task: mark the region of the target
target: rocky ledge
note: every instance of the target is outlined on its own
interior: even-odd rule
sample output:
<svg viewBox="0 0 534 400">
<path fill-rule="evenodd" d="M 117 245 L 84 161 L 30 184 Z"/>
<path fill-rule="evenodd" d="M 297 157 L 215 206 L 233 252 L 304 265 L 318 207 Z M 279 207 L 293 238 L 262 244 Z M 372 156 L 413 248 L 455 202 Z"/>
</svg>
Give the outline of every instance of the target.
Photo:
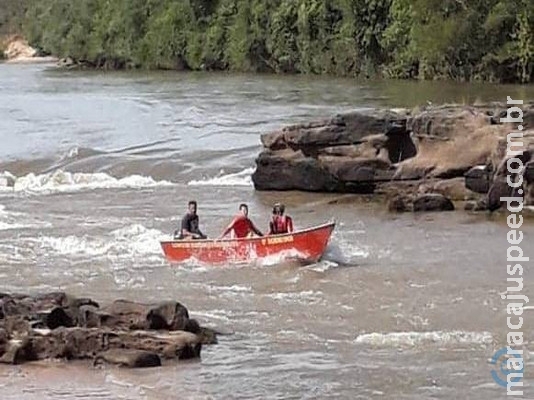
<svg viewBox="0 0 534 400">
<path fill-rule="evenodd" d="M 507 134 L 517 131 L 518 123 L 501 123 L 500 119 L 507 116 L 507 104 L 492 103 L 480 106 L 446 105 L 412 109 L 368 109 L 337 115 L 331 118 L 291 126 L 260 136 L 264 149 L 256 160 L 256 169 L 252 177 L 256 190 L 291 190 L 350 193 L 380 196 L 387 201 L 391 211 L 419 211 L 454 210 L 457 203 L 461 201 L 466 209 L 493 211 L 501 207 L 500 197 L 516 195 L 506 183 L 507 171 Z M 526 205 L 534 205 L 534 160 L 530 162 L 534 143 L 534 104 L 519 105 L 523 113 L 523 139 L 514 138 L 514 142 L 522 142 L 521 146 L 513 148 L 524 152 L 520 157 L 524 163 L 522 188 Z M 522 177 L 514 176 L 517 182 Z"/>
<path fill-rule="evenodd" d="M 196 320 L 189 318 L 188 310 L 181 304 L 175 301 L 168 301 L 156 304 L 144 304 L 123 300 L 117 300 L 105 307 L 101 307 L 94 300 L 86 298 L 75 298 L 61 292 L 31 296 L 20 294 L 0 294 L 0 363 L 14 364 L 47 359 L 88 359 L 96 363 L 104 362 L 130 367 L 145 367 L 162 366 L 162 361 L 176 359 L 180 360 L 200 357 L 202 344 L 213 344 L 217 342 L 215 331 L 200 326 Z"/>
</svg>

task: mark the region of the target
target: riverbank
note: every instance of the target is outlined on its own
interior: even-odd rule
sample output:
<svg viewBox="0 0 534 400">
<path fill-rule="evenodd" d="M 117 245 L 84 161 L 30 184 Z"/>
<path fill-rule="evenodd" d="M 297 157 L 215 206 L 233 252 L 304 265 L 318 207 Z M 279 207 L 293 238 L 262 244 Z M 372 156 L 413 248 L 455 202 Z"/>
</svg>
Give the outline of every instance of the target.
<svg viewBox="0 0 534 400">
<path fill-rule="evenodd" d="M 428 106 L 411 109 L 370 109 L 341 114 L 328 118 L 289 126 L 261 136 L 263 150 L 256 160 L 256 169 L 252 177 L 256 190 L 300 190 L 314 192 L 354 193 L 364 195 L 373 195 L 386 202 L 390 211 L 452 211 L 457 207 L 453 202 L 460 203 L 466 209 L 475 211 L 496 210 L 502 206 L 498 198 L 513 195 L 506 183 L 506 156 L 507 135 L 517 129 L 517 123 L 501 123 L 500 118 L 506 116 L 506 104 L 493 103 L 478 106 L 456 105 Z M 534 145 L 534 104 L 524 104 L 523 109 L 523 141 L 518 148 L 522 150 L 525 167 L 522 191 L 525 195 L 525 205 L 534 206 L 531 153 Z"/>
</svg>

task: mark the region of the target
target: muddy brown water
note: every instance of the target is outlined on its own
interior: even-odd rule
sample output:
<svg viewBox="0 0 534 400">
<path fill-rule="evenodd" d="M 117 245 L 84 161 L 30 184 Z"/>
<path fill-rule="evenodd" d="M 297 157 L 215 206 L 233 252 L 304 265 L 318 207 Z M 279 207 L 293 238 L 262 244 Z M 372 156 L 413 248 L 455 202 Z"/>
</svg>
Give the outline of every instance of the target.
<svg viewBox="0 0 534 400">
<path fill-rule="evenodd" d="M 318 78 L 207 74 L 62 72 L 44 65 L 0 65 L 0 172 L 6 170 L 18 176 L 15 188 L 0 189 L 0 291 L 35 292 L 60 289 L 106 302 L 120 297 L 140 301 L 179 299 L 201 323 L 232 334 L 220 337 L 219 345 L 204 347 L 201 360 L 145 370 L 128 370 L 111 367 L 93 369 L 82 363 L 42 362 L 36 365 L 0 366 L 0 399 L 324 399 L 502 399 L 506 391 L 492 380 L 490 357 L 504 345 L 507 331 L 505 303 L 499 295 L 506 290 L 507 227 L 503 218 L 471 215 L 463 212 L 416 215 L 390 215 L 374 202 L 355 201 L 349 196 L 289 192 L 273 193 L 254 192 L 250 179 L 255 157 L 260 150 L 259 134 L 281 126 L 352 109 L 380 106 L 401 107 L 430 102 L 504 101 L 508 95 L 532 100 L 533 87 L 400 82 L 364 82 Z M 211 267 L 193 264 L 173 265 L 164 260 L 157 240 L 167 238 L 176 227 L 189 199 L 198 200 L 202 228 L 212 237 L 220 233 L 240 202 L 248 202 L 252 218 L 265 230 L 272 202 L 283 201 L 299 228 L 334 219 L 339 221 L 323 261 L 303 267 L 268 260 L 246 266 Z M 525 344 L 525 398 L 534 398 L 528 384 L 534 375 L 529 343 Z M 524 226 L 526 254 L 531 253 L 532 223 Z M 524 330 L 527 343 L 532 335 L 531 311 L 526 310 Z M 525 294 L 532 294 L 533 274 L 525 267 Z"/>
</svg>

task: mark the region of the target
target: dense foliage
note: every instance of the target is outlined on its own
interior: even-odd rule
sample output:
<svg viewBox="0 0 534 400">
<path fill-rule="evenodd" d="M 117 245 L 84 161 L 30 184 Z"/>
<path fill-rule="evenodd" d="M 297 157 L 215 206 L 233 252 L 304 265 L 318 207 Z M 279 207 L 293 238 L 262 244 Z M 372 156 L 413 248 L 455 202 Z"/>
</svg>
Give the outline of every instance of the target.
<svg viewBox="0 0 534 400">
<path fill-rule="evenodd" d="M 21 27 L 21 22 L 28 4 L 28 0 L 0 0 L 0 35 L 5 35 L 9 34 L 20 33 Z"/>
<path fill-rule="evenodd" d="M 534 78 L 534 0 L 32 0 L 27 10 L 24 31 L 31 43 L 58 56 L 68 56 L 93 62 L 100 67 L 120 68 L 129 65 L 148 68 L 189 69 L 218 69 L 320 74 L 379 76 L 398 78 L 480 80 L 510 82 L 532 82 Z"/>
</svg>

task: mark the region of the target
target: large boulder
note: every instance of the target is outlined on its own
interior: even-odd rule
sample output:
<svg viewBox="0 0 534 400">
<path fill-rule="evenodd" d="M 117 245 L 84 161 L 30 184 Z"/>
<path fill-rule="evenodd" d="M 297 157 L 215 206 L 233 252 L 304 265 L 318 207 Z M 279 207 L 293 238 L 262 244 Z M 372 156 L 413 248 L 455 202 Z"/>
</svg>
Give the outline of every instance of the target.
<svg viewBox="0 0 534 400">
<path fill-rule="evenodd" d="M 370 109 L 372 110 L 360 110 L 344 114 L 339 114 L 329 119 L 288 126 L 278 131 L 261 135 L 261 140 L 264 147 L 270 150 L 278 150 L 288 148 L 309 152 L 326 147 L 360 144 L 365 136 L 380 134 L 397 134 L 406 130 L 406 116 L 401 113 L 385 110 Z"/>
<path fill-rule="evenodd" d="M 157 330 L 184 330 L 189 319 L 188 310 L 181 304 L 174 301 L 169 301 L 156 304 L 143 304 L 125 300 L 116 300 L 109 306 L 103 309 L 104 313 L 113 317 L 106 320 L 102 325 L 116 327 L 124 327 L 128 329 L 133 329 L 148 330 L 152 329 Z"/>
<path fill-rule="evenodd" d="M 413 211 L 416 212 L 445 211 L 452 211 L 455 209 L 454 205 L 451 200 L 440 194 L 435 193 L 431 194 L 424 194 L 416 197 L 413 203 Z"/>
<path fill-rule="evenodd" d="M 503 178 L 495 179 L 491 186 L 487 196 L 487 205 L 489 211 L 494 211 L 500 208 L 503 204 L 500 198 L 507 197 L 513 197 L 513 191 L 509 184 Z"/>
<path fill-rule="evenodd" d="M 405 195 L 399 193 L 394 195 L 388 199 L 387 204 L 388 211 L 398 213 L 413 211 L 413 197 Z"/>
<path fill-rule="evenodd" d="M 491 172 L 487 165 L 479 165 L 471 168 L 465 175 L 465 184 L 466 188 L 476 193 L 485 194 L 489 191 L 491 182 Z"/>
<path fill-rule="evenodd" d="M 257 167 L 252 177 L 256 190 L 299 190 L 315 192 L 334 192 L 339 185 L 339 181 L 323 167 L 317 159 L 306 157 L 300 152 L 295 152 L 291 150 L 285 150 L 281 151 L 266 151 L 260 154 L 256 161 Z"/>
<path fill-rule="evenodd" d="M 384 179 L 386 172 L 390 170 L 391 164 L 387 161 L 377 158 L 357 158 L 324 156 L 318 158 L 325 169 L 340 182 L 345 192 L 358 193 L 373 193 L 377 181 Z M 382 177 L 378 171 L 383 171 Z"/>
<path fill-rule="evenodd" d="M 370 193 L 374 190 L 376 182 L 390 180 L 393 175 L 391 164 L 415 156 L 416 149 L 406 129 L 406 111 L 377 110 L 371 109 L 337 115 L 330 119 L 289 126 L 278 131 L 262 135 L 261 140 L 265 149 L 256 160 L 256 170 L 252 176 L 256 190 L 295 190 L 337 192 Z"/>
</svg>

